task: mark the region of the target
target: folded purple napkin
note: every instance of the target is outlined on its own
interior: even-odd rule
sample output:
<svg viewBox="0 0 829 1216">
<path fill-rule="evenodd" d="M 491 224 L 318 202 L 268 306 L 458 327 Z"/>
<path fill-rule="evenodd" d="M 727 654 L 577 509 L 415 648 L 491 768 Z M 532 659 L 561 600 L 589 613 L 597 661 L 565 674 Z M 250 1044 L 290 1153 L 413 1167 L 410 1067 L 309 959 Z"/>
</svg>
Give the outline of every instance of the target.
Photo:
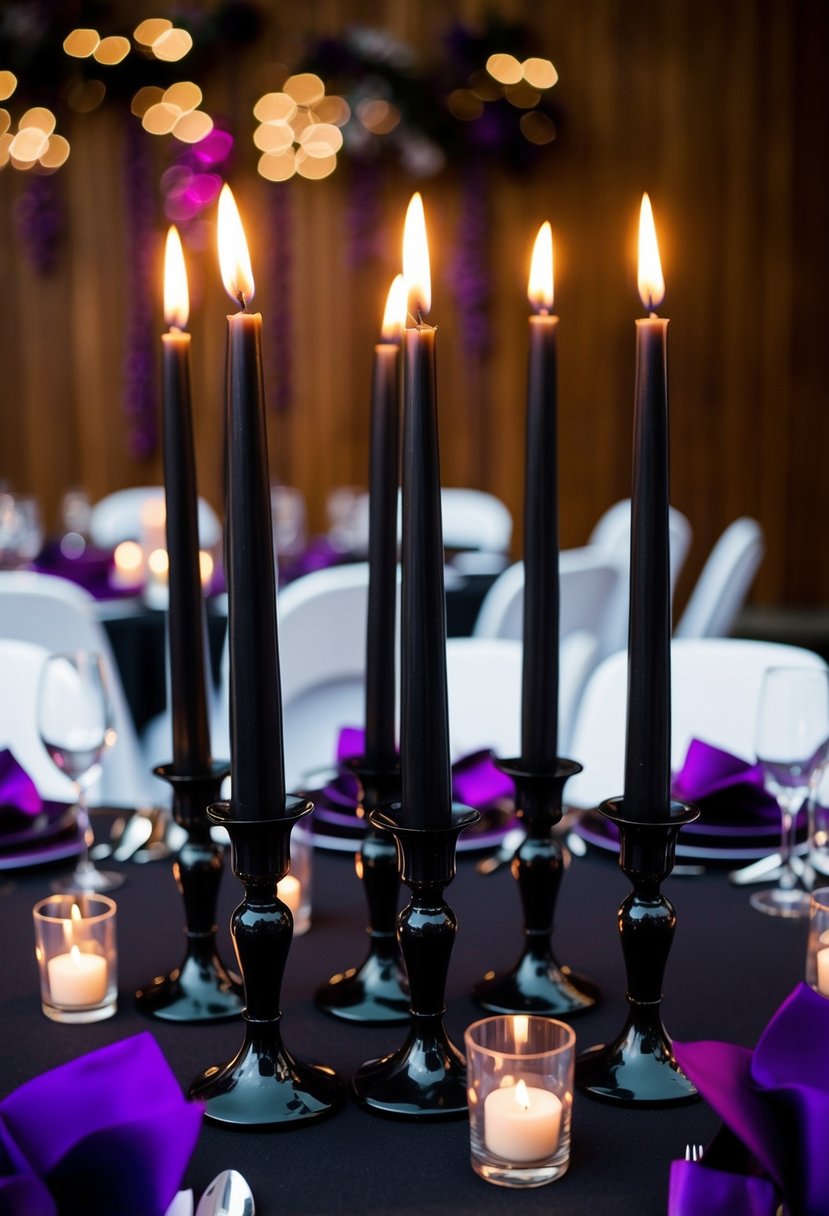
<svg viewBox="0 0 829 1216">
<path fill-rule="evenodd" d="M 0 830 L 13 818 L 15 827 L 20 825 L 20 816 L 33 817 L 39 814 L 43 808 L 43 802 L 32 779 L 18 762 L 10 750 L 0 750 Z"/>
<path fill-rule="evenodd" d="M 512 797 L 514 793 L 513 781 L 497 768 L 491 750 L 481 750 L 460 758 L 452 767 L 452 794 L 456 801 L 480 810 L 491 806 L 502 799 Z M 337 749 L 337 762 L 341 764 L 360 756 L 364 749 L 365 738 L 363 729 L 352 727 L 343 727 L 340 732 Z M 353 789 L 356 797 L 356 781 Z"/>
<path fill-rule="evenodd" d="M 776 823 L 779 819 L 779 809 L 773 796 L 765 792 L 762 771 L 758 763 L 750 764 L 728 752 L 694 738 L 689 745 L 683 765 L 673 778 L 672 793 L 679 799 L 699 804 L 706 820 L 734 823 L 736 819 L 761 820 Z"/>
<path fill-rule="evenodd" d="M 829 1131 L 829 1001 L 802 982 L 774 1014 L 754 1050 L 718 1042 L 674 1043 L 677 1062 L 727 1126 L 700 1163 L 674 1162 L 671 1168 L 668 1216 L 774 1216 L 781 1200 L 789 1216 L 825 1216 L 829 1208 L 829 1153 L 825 1150 Z"/>
<path fill-rule="evenodd" d="M 199 1134 L 203 1108 L 186 1101 L 153 1036 L 148 1031 L 96 1051 L 50 1071 L 21 1086 L 0 1103 L 0 1216 L 140 1216 L 162 1216 L 176 1193 Z"/>
</svg>

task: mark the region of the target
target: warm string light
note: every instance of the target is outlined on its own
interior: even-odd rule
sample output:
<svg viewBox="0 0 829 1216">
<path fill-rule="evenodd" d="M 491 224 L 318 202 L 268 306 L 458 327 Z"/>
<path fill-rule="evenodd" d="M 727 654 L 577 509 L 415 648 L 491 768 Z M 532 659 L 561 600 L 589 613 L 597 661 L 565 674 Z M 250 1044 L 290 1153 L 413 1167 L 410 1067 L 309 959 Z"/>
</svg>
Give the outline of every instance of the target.
<svg viewBox="0 0 829 1216">
<path fill-rule="evenodd" d="M 295 174 L 312 180 L 320 180 L 332 174 L 337 164 L 337 154 L 344 144 L 340 128 L 351 118 L 351 110 L 342 97 L 325 94 L 325 86 L 320 77 L 312 73 L 302 73 L 287 77 L 280 91 L 264 94 L 255 104 L 253 112 L 260 125 L 254 130 L 253 141 L 262 154 L 258 164 L 258 173 L 269 181 L 285 181 Z"/>
</svg>

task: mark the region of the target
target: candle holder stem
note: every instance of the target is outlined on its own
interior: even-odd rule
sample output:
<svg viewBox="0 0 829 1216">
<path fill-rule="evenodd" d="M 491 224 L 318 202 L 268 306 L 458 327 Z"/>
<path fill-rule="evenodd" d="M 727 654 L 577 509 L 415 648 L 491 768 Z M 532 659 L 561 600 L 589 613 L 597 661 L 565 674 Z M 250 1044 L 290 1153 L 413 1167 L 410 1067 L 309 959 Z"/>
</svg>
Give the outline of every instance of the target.
<svg viewBox="0 0 829 1216">
<path fill-rule="evenodd" d="M 490 971 L 473 990 L 474 999 L 486 1010 L 501 1014 L 510 1012 L 556 1017 L 574 1016 L 592 1007 L 599 996 L 597 985 L 558 962 L 552 948 L 555 909 L 564 868 L 562 849 L 552 830 L 562 817 L 562 796 L 565 782 L 582 769 L 577 762 L 560 758 L 552 773 L 533 773 L 519 760 L 501 761 L 498 766 L 515 781 L 517 812 L 527 827 L 527 835 L 512 860 L 512 872 L 517 882 L 524 914 L 524 947 L 514 967 L 501 975 Z"/>
<path fill-rule="evenodd" d="M 370 1112 L 391 1118 L 423 1120 L 452 1118 L 467 1114 L 466 1073 L 464 1056 L 448 1037 L 444 1024 L 446 980 L 457 927 L 456 919 L 443 898 L 443 890 L 454 879 L 456 846 L 459 833 L 479 820 L 478 811 L 457 805 L 452 808 L 452 822 L 444 828 L 412 828 L 398 823 L 396 810 L 372 813 L 373 826 L 391 833 L 396 843 L 402 879 L 411 891 L 411 900 L 398 919 L 398 934 L 410 984 L 410 1029 L 402 1048 L 383 1058 L 365 1063 L 355 1075 L 351 1084 L 357 1100 Z"/>
<path fill-rule="evenodd" d="M 698 818 L 699 812 L 693 805 L 672 801 L 667 820 L 634 822 L 625 819 L 623 800 L 608 800 L 599 808 L 604 816 L 617 825 L 620 836 L 620 866 L 634 887 L 619 909 L 618 922 L 627 979 L 628 1017 L 618 1037 L 611 1044 L 595 1046 L 582 1054 L 576 1068 L 576 1083 L 586 1094 L 600 1100 L 633 1106 L 666 1106 L 687 1103 L 698 1097 L 696 1088 L 680 1070 L 661 1016 L 662 984 L 677 919 L 673 906 L 661 893 L 660 884 L 673 868 L 677 835 L 682 827 Z"/>
<path fill-rule="evenodd" d="M 236 1055 L 224 1065 L 208 1067 L 191 1085 L 190 1096 L 205 1103 L 205 1117 L 224 1125 L 284 1127 L 295 1126 L 330 1115 L 342 1104 L 342 1090 L 336 1074 L 327 1066 L 306 1064 L 295 1060 L 283 1045 L 281 1034 L 281 985 L 292 938 L 293 922 L 289 908 L 277 897 L 277 884 L 286 875 L 290 862 L 290 833 L 297 820 L 311 811 L 313 805 L 300 798 L 288 797 L 282 818 L 241 822 L 232 818 L 229 803 L 217 803 L 208 808 L 211 821 L 225 826 L 230 835 L 232 868 L 246 890 L 244 900 L 232 915 L 231 930 L 244 982 L 246 1006 L 244 1010 L 245 1040 Z"/>
<path fill-rule="evenodd" d="M 225 763 L 214 763 L 208 771 L 192 774 L 177 772 L 173 765 L 157 766 L 154 773 L 172 786 L 174 819 L 187 833 L 187 839 L 174 862 L 173 873 L 184 904 L 186 947 L 184 959 L 173 971 L 154 979 L 138 990 L 135 997 L 138 1008 L 147 1015 L 166 1021 L 201 1023 L 237 1017 L 242 1012 L 243 996 L 240 978 L 226 969 L 216 950 L 216 908 L 223 871 L 223 848 L 211 840 L 206 807 L 219 797 L 221 783 L 230 771 Z"/>
<path fill-rule="evenodd" d="M 368 1025 L 405 1023 L 409 1017 L 408 987 L 396 931 L 398 901 L 400 885 L 395 841 L 388 831 L 374 826 L 371 820 L 372 812 L 400 801 L 400 768 L 385 772 L 368 770 L 357 763 L 351 766 L 359 783 L 360 801 L 367 826 L 355 863 L 358 877 L 362 883 L 368 907 L 368 953 L 363 963 L 333 976 L 316 991 L 315 1002 L 325 1012 L 347 1021 Z"/>
</svg>

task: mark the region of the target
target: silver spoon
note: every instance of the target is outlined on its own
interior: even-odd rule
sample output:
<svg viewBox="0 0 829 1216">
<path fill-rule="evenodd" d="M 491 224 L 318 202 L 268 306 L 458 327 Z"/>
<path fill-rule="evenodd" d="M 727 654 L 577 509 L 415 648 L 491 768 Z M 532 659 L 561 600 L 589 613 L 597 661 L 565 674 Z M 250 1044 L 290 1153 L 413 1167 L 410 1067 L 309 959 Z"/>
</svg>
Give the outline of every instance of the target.
<svg viewBox="0 0 829 1216">
<path fill-rule="evenodd" d="M 237 1170 L 224 1170 L 210 1184 L 200 1199 L 195 1216 L 256 1216 L 253 1196 L 246 1180 Z"/>
</svg>

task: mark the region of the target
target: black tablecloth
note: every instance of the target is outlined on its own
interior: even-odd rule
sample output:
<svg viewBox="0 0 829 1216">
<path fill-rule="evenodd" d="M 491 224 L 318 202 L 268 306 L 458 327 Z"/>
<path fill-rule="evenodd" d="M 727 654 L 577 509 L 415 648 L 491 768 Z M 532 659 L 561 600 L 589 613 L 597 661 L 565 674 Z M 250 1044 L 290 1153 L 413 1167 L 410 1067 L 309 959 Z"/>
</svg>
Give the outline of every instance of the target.
<svg viewBox="0 0 829 1216">
<path fill-rule="evenodd" d="M 246 1174 L 255 1194 L 258 1216 L 356 1214 L 368 1210 L 405 1216 L 449 1212 L 454 1216 L 479 1216 L 483 1213 L 556 1213 L 560 1215 L 657 1216 L 665 1212 L 669 1163 L 690 1142 L 707 1142 L 718 1123 L 703 1103 L 660 1111 L 625 1109 L 600 1104 L 576 1094 L 571 1169 L 563 1180 L 538 1190 L 518 1192 L 486 1184 L 470 1170 L 467 1121 L 431 1124 L 391 1122 L 366 1113 L 350 1102 L 330 1121 L 285 1133 L 237 1132 L 205 1123 L 185 1181 L 199 1193 L 219 1170 L 234 1167 Z M 53 869 L 0 874 L 12 886 L 0 898 L 1 935 L 0 1010 L 3 1050 L 2 1093 L 64 1060 L 150 1028 L 184 1088 L 206 1066 L 229 1059 L 243 1040 L 239 1023 L 184 1027 L 146 1020 L 134 1010 L 131 994 L 140 984 L 180 962 L 182 911 L 167 863 L 125 866 L 128 881 L 119 892 L 120 1006 L 114 1019 L 91 1026 L 61 1026 L 41 1014 L 33 948 L 31 905 L 47 891 Z M 719 1038 L 752 1045 L 773 1011 L 803 975 L 805 926 L 760 915 L 749 907 L 747 891 L 730 887 L 722 871 L 665 883 L 680 918 L 666 982 L 665 1021 L 675 1039 Z M 283 991 L 284 1039 L 295 1055 L 330 1064 L 346 1079 L 364 1061 L 399 1046 L 406 1028 L 353 1028 L 321 1014 L 312 1003 L 313 988 L 330 975 L 362 960 L 364 908 L 349 856 L 316 853 L 313 927 L 293 944 Z M 614 913 L 629 886 L 612 858 L 596 854 L 576 861 L 563 883 L 557 937 L 561 959 L 590 974 L 603 988 L 602 1005 L 575 1021 L 579 1049 L 616 1034 L 625 1017 L 624 979 Z M 519 950 L 520 914 L 515 884 L 506 868 L 488 877 L 479 876 L 466 856 L 447 895 L 460 923 L 449 979 L 447 1026 L 459 1043 L 465 1026 L 481 1015 L 467 995 L 471 986 L 488 968 L 508 965 Z M 227 870 L 221 897 L 221 949 L 231 958 L 227 922 L 242 889 Z"/>
</svg>

